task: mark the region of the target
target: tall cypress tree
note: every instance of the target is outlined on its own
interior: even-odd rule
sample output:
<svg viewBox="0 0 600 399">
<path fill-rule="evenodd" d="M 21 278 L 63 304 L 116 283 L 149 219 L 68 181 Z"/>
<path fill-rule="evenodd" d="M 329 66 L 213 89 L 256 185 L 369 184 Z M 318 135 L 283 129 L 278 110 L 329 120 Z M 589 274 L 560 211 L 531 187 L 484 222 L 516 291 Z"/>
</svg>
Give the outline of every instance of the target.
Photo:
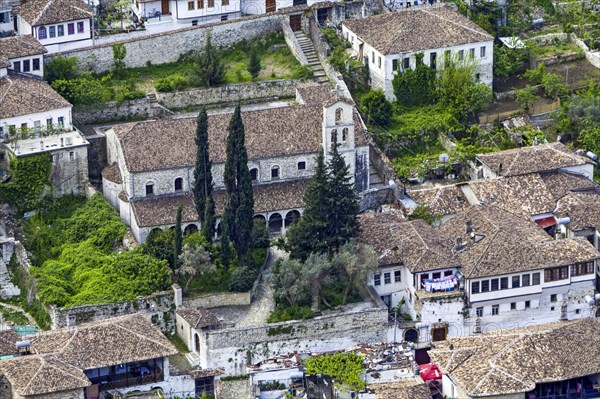
<svg viewBox="0 0 600 399">
<path fill-rule="evenodd" d="M 192 189 L 195 204 L 199 219 L 202 224 L 202 231 L 204 236 L 211 242 L 214 235 L 215 225 L 214 202 L 212 197 L 213 193 L 213 181 L 211 169 L 212 164 L 210 158 L 209 152 L 208 131 L 208 117 L 205 108 L 202 107 L 197 118 L 197 127 L 195 141 L 197 148 L 196 162 L 194 172 L 194 185 Z M 208 202 L 212 202 L 212 206 L 208 206 Z"/>
<path fill-rule="evenodd" d="M 180 204 L 177 209 L 175 229 L 174 246 L 174 269 L 179 269 L 179 257 L 182 252 L 183 241 L 182 222 L 182 209 L 184 208 Z"/>
<path fill-rule="evenodd" d="M 359 225 L 357 217 L 359 209 L 358 198 L 354 189 L 350 174 L 349 167 L 343 156 L 338 150 L 339 144 L 334 143 L 330 154 L 330 159 L 327 164 L 328 178 L 329 176 L 327 205 L 328 211 L 328 223 L 326 233 L 327 244 L 330 251 L 334 251 L 339 249 L 343 245 L 358 234 L 359 230 Z"/>
<path fill-rule="evenodd" d="M 241 116 L 240 103 L 235 109 L 228 128 L 227 149 L 227 157 L 224 172 L 224 181 L 227 194 L 224 215 L 226 222 L 228 237 L 235 247 L 239 260 L 249 252 L 252 241 L 253 209 L 254 204 L 251 178 L 248 166 L 248 159 L 245 144 L 245 135 L 243 122 Z"/>
</svg>

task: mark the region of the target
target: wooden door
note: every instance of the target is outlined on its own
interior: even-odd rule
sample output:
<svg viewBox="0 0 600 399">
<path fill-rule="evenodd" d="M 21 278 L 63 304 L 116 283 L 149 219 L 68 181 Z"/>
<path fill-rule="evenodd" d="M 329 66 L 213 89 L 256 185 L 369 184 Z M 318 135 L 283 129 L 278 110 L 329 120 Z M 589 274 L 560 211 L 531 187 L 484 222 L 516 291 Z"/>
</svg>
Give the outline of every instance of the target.
<svg viewBox="0 0 600 399">
<path fill-rule="evenodd" d="M 277 11 L 276 10 L 276 0 L 265 0 L 266 2 L 266 13 L 273 12 Z"/>
<path fill-rule="evenodd" d="M 289 21 L 292 31 L 300 31 L 301 29 L 301 15 L 290 15 L 289 20 Z"/>
<path fill-rule="evenodd" d="M 169 5 L 169 0 L 161 0 L 161 12 L 163 15 L 167 15 L 170 14 Z"/>
</svg>

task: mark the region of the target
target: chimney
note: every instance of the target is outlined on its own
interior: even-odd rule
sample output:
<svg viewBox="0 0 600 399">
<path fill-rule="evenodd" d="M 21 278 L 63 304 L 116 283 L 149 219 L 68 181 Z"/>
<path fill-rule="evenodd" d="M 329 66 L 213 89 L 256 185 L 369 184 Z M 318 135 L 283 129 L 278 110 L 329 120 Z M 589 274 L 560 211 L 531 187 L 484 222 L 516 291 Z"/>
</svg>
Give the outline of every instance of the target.
<svg viewBox="0 0 600 399">
<path fill-rule="evenodd" d="M 455 253 L 463 251 L 466 247 L 466 245 L 467 244 L 463 243 L 462 237 L 458 236 L 456 239 L 455 243 L 454 250 Z"/>
<path fill-rule="evenodd" d="M 60 143 L 61 147 L 64 147 L 64 138 L 61 137 L 60 139 Z"/>
<path fill-rule="evenodd" d="M 67 317 L 66 324 L 67 322 L 67 328 L 72 329 L 76 327 L 76 315 L 72 314 L 68 314 Z"/>
<path fill-rule="evenodd" d="M 176 308 L 180 308 L 183 304 L 182 299 L 182 288 L 177 284 L 173 284 L 172 289 L 173 287 L 174 293 L 174 300 Z"/>
<path fill-rule="evenodd" d="M 465 233 L 468 234 L 472 232 L 473 232 L 473 223 L 471 219 L 467 219 L 466 224 Z"/>
</svg>

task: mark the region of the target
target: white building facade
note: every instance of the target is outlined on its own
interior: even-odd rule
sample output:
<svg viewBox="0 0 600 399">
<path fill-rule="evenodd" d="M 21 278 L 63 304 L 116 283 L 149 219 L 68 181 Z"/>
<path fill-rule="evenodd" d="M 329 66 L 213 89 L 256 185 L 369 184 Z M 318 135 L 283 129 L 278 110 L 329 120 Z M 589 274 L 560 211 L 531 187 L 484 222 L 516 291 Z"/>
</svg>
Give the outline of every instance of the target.
<svg viewBox="0 0 600 399">
<path fill-rule="evenodd" d="M 144 20 L 147 29 L 151 30 L 159 28 L 165 29 L 199 25 L 204 23 L 224 21 L 241 17 L 241 0 L 152 0 L 148 1 L 144 0 L 132 0 L 132 12 L 139 18 Z"/>
</svg>

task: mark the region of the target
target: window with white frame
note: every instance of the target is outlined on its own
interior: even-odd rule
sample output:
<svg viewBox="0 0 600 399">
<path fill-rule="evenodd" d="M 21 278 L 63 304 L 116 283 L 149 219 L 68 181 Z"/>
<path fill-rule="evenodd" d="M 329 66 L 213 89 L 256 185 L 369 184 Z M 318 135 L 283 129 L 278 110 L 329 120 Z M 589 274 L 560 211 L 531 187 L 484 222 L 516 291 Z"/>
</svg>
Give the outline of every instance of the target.
<svg viewBox="0 0 600 399">
<path fill-rule="evenodd" d="M 483 307 L 480 307 L 476 308 L 476 317 L 482 317 L 483 315 Z"/>
<path fill-rule="evenodd" d="M 400 270 L 396 270 L 395 272 L 394 270 L 394 282 L 401 282 L 401 272 Z"/>
<path fill-rule="evenodd" d="M 499 305 L 493 305 L 492 308 L 492 315 L 498 315 L 499 313 Z"/>
<path fill-rule="evenodd" d="M 385 272 L 384 275 L 384 283 L 387 284 L 391 284 L 391 273 L 389 272 Z"/>
<path fill-rule="evenodd" d="M 485 58 L 486 56 L 486 48 L 485 46 L 481 46 L 480 49 L 480 56 L 481 58 Z"/>
<path fill-rule="evenodd" d="M 378 273 L 374 275 L 373 283 L 374 281 L 374 286 L 380 286 L 381 284 L 381 275 L 382 274 Z"/>
</svg>

